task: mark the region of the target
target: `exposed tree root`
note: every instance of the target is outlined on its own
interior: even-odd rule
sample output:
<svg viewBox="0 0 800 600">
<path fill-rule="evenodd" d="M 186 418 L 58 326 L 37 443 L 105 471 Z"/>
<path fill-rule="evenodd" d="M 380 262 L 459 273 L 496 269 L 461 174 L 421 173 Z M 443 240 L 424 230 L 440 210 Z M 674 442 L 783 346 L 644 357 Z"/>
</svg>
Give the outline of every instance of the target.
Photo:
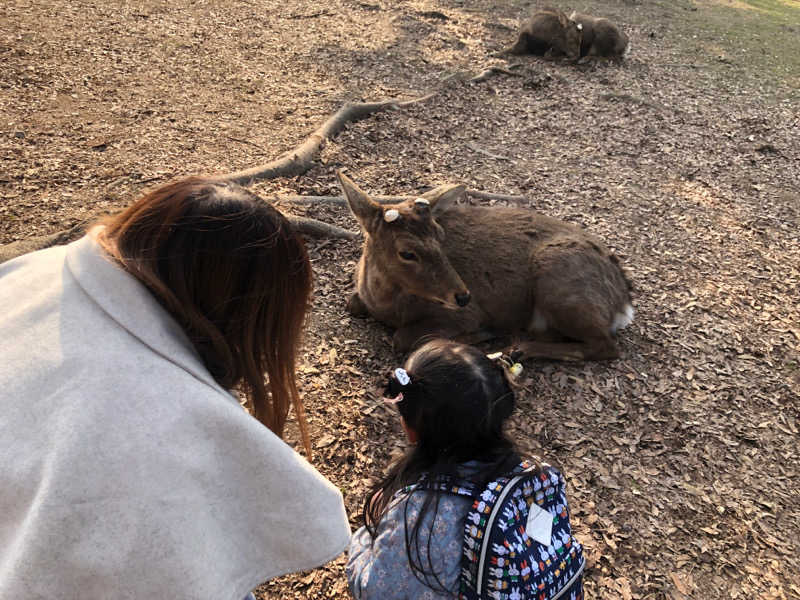
<svg viewBox="0 0 800 600">
<path fill-rule="evenodd" d="M 247 185 L 259 180 L 296 176 L 304 173 L 312 167 L 314 159 L 326 141 L 341 132 L 347 124 L 384 110 L 395 110 L 426 101 L 438 93 L 433 92 L 408 100 L 393 99 L 379 102 L 365 103 L 346 103 L 297 147 L 279 158 L 259 166 L 212 177 L 214 180 Z M 0 246 L 0 263 L 29 252 L 72 241 L 84 233 L 87 222 L 83 222 L 67 230 L 44 236 L 37 236 Z M 306 236 L 354 239 L 358 234 L 328 223 L 305 217 L 286 215 L 298 232 Z M 488 67 L 477 75 L 471 77 L 455 74 L 445 79 L 459 78 L 469 82 L 481 82 L 496 74 L 521 76 L 509 70 L 522 65 L 512 65 L 507 68 L 496 66 Z M 524 202 L 524 197 L 490 193 L 467 189 L 467 194 L 476 198 L 501 200 L 519 203 Z M 311 197 L 289 196 L 278 199 L 291 202 L 327 202 L 345 205 L 344 198 L 323 196 Z M 391 203 L 406 200 L 409 196 L 377 196 L 376 200 L 383 203 Z M 246 140 L 235 140 L 248 143 Z"/>
<path fill-rule="evenodd" d="M 0 245 L 0 263 L 4 262 L 25 254 L 57 245 L 66 244 L 79 238 L 84 234 L 88 222 L 83 222 L 67 230 L 60 231 L 54 234 L 31 237 L 6 244 Z M 293 227 L 302 235 L 310 237 L 322 237 L 340 239 L 355 239 L 360 234 L 315 219 L 290 215 L 285 215 Z"/>
<path fill-rule="evenodd" d="M 296 176 L 305 173 L 313 166 L 313 160 L 326 141 L 341 132 L 346 124 L 384 110 L 396 110 L 431 99 L 437 92 L 432 92 L 421 97 L 404 101 L 394 99 L 380 102 L 366 103 L 347 103 L 314 132 L 299 146 L 277 159 L 263 165 L 231 173 L 216 176 L 217 180 L 247 185 L 257 180 Z"/>
<path fill-rule="evenodd" d="M 507 161 L 514 162 L 512 159 L 506 156 L 495 154 L 485 150 L 475 144 L 471 143 L 467 143 L 466 146 L 475 152 L 496 160 L 503 160 Z"/>
<path fill-rule="evenodd" d="M 323 237 L 345 239 L 355 239 L 359 234 L 322 221 L 310 218 L 290 215 L 285 215 L 296 230 L 303 235 L 313 237 Z"/>
<path fill-rule="evenodd" d="M 84 232 L 88 222 L 84 221 L 76 225 L 69 229 L 52 234 L 32 237 L 12 242 L 8 244 L 0 245 L 0 263 L 10 260 L 24 254 L 47 248 L 51 246 L 68 243 L 82 236 Z"/>
<path fill-rule="evenodd" d="M 289 196 L 281 196 L 274 198 L 275 201 L 282 202 L 309 204 L 325 203 L 336 205 L 346 205 L 346 201 L 344 197 L 340 196 L 307 196 L 291 195 Z M 505 201 L 517 204 L 521 204 L 527 201 L 526 197 L 521 195 L 511 195 L 488 192 L 472 189 L 468 189 L 464 192 L 469 196 L 480 199 Z M 370 198 L 381 204 L 391 204 L 405 201 L 414 197 L 410 195 L 371 195 Z"/>
</svg>

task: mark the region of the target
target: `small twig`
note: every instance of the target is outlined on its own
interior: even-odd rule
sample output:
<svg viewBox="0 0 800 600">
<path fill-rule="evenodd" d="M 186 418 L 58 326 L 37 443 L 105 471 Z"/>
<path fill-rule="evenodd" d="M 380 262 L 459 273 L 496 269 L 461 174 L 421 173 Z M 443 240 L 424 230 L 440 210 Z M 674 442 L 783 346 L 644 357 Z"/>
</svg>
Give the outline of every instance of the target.
<svg viewBox="0 0 800 600">
<path fill-rule="evenodd" d="M 136 185 L 144 184 L 164 179 L 164 175 L 157 176 L 144 179 L 137 179 L 143 175 L 140 173 L 135 172 L 117 177 L 109 183 L 107 184 L 106 189 L 110 191 L 111 190 L 126 182 Z"/>
<path fill-rule="evenodd" d="M 682 63 L 663 63 L 659 66 L 667 67 L 686 68 L 697 69 L 708 68 L 709 65 L 700 64 Z"/>
<path fill-rule="evenodd" d="M 321 16 L 326 16 L 331 15 L 330 11 L 325 10 L 314 13 L 308 14 L 298 14 L 290 15 L 287 19 L 306 19 L 315 18 Z"/>
<path fill-rule="evenodd" d="M 253 142 L 248 140 L 235 137 L 225 134 L 220 134 L 225 138 L 236 142 L 251 145 L 266 153 L 266 149 Z M 171 129 L 185 133 L 193 134 L 198 135 L 199 131 L 186 128 L 174 125 L 168 125 Z"/>
<path fill-rule="evenodd" d="M 141 184 L 148 183 L 161 180 L 165 177 L 163 176 L 158 176 L 154 177 L 149 178 L 136 181 L 137 184 Z"/>
<path fill-rule="evenodd" d="M 452 80 L 457 80 L 462 81 L 465 77 L 463 73 L 457 71 L 447 75 L 440 79 L 440 83 L 444 84 Z"/>
<path fill-rule="evenodd" d="M 443 13 L 439 11 L 431 10 L 427 10 L 429 11 L 424 11 L 418 12 L 419 16 L 436 19 L 438 20 L 445 21 L 449 20 L 449 17 Z"/>
<path fill-rule="evenodd" d="M 521 67 L 520 63 L 505 68 L 498 66 L 492 66 L 485 68 L 482 72 L 467 80 L 471 83 L 481 82 L 486 80 L 496 74 L 502 74 L 514 77 L 522 77 L 522 74 L 513 72 L 509 69 Z"/>
<path fill-rule="evenodd" d="M 478 153 L 494 159 L 503 160 L 514 162 L 511 158 L 505 156 L 494 154 L 483 149 L 472 143 L 467 143 L 466 146 L 474 151 Z"/>
<path fill-rule="evenodd" d="M 171 129 L 185 133 L 193 134 L 197 134 L 199 132 L 196 130 L 194 130 L 175 125 L 166 125 Z"/>
<path fill-rule="evenodd" d="M 244 139 L 237 138 L 226 134 L 222 135 L 227 139 L 240 143 L 250 145 L 260 150 L 266 154 L 267 150 L 261 146 L 251 141 Z"/>
<path fill-rule="evenodd" d="M 470 196 L 480 199 L 505 201 L 520 204 L 524 203 L 528 200 L 525 196 L 494 193 L 468 189 L 466 193 Z"/>
<path fill-rule="evenodd" d="M 446 76 L 441 79 L 439 83 L 446 83 L 452 80 L 463 81 L 470 83 L 480 82 L 484 81 L 497 74 L 502 74 L 514 77 L 522 77 L 522 73 L 516 73 L 510 70 L 525 66 L 521 63 L 516 63 L 506 67 L 496 66 L 489 66 L 476 75 L 457 71 Z"/>
</svg>

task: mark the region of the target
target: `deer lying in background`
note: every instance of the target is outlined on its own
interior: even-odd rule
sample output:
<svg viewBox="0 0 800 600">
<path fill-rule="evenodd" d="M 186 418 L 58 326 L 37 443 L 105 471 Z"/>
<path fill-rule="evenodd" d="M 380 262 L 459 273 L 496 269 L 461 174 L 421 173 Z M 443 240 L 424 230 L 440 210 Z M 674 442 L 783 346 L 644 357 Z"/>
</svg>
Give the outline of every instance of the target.
<svg viewBox="0 0 800 600">
<path fill-rule="evenodd" d="M 607 58 L 620 61 L 627 55 L 630 49 L 630 42 L 628 36 L 609 20 L 601 17 L 595 17 L 581 13 L 573 12 L 569 18 L 580 25 L 582 29 L 582 37 L 580 47 L 581 63 L 584 59 Z"/>
<path fill-rule="evenodd" d="M 395 328 L 394 349 L 405 352 L 432 335 L 474 341 L 470 336 L 485 339 L 501 334 L 523 335 L 527 340 L 515 346 L 524 356 L 566 360 L 611 359 L 619 356 L 615 333 L 633 321 L 629 284 L 616 258 L 601 241 L 577 226 L 524 209 L 499 207 L 453 206 L 453 200 L 464 195 L 464 186 L 442 185 L 416 199 L 390 205 L 379 205 L 340 171 L 339 179 L 349 206 L 366 236 L 355 276 L 357 290 L 348 301 L 348 311 L 355 316 L 369 315 Z"/>
<path fill-rule="evenodd" d="M 581 26 L 559 9 L 548 7 L 535 13 L 522 27 L 515 44 L 499 52 L 498 55 L 509 54 L 532 54 L 544 56 L 549 58 L 564 57 L 570 60 L 578 60 L 580 56 L 581 36 Z"/>
</svg>

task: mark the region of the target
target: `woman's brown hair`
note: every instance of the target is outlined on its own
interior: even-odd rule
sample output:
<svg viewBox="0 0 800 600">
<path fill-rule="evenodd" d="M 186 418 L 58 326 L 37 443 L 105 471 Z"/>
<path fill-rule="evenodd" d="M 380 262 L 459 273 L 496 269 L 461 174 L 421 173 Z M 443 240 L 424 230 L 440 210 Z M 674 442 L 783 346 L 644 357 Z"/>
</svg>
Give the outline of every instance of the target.
<svg viewBox="0 0 800 600">
<path fill-rule="evenodd" d="M 283 214 L 243 188 L 193 176 L 152 190 L 122 212 L 101 222 L 105 227 L 96 234 L 101 245 L 124 269 L 142 282 L 182 326 L 217 383 L 228 389 L 240 384 L 251 404 L 256 418 L 276 434 L 282 436 L 290 405 L 295 408 L 306 453 L 311 458 L 310 442 L 302 402 L 295 383 L 295 361 L 312 285 L 312 271 L 304 245 Z"/>
</svg>

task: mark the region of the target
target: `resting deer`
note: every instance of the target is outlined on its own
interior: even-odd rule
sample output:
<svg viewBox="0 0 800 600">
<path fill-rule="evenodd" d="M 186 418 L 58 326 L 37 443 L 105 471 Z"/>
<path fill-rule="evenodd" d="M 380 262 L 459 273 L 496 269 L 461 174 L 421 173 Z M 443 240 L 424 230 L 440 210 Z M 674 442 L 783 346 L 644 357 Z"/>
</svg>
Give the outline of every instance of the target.
<svg viewBox="0 0 800 600">
<path fill-rule="evenodd" d="M 554 58 L 565 57 L 569 60 L 576 61 L 580 58 L 580 51 L 582 35 L 582 26 L 557 8 L 547 7 L 533 14 L 522 26 L 514 44 L 497 53 L 497 57 L 507 54 L 531 54 Z"/>
<path fill-rule="evenodd" d="M 608 58 L 618 62 L 625 58 L 630 50 L 630 42 L 628 36 L 614 24 L 606 18 L 592 16 L 580 13 L 574 12 L 568 17 L 572 21 L 578 23 L 582 30 L 580 49 L 581 62 L 593 59 Z"/>
<path fill-rule="evenodd" d="M 464 195 L 464 186 L 445 184 L 416 198 L 392 205 L 379 205 L 340 171 L 339 178 L 349 206 L 366 236 L 355 276 L 356 290 L 348 302 L 348 312 L 358 316 L 369 315 L 396 328 L 393 346 L 403 353 L 430 336 L 467 339 L 494 334 L 524 335 L 526 340 L 514 347 L 528 357 L 570 360 L 617 358 L 619 353 L 614 334 L 633 321 L 629 284 L 616 258 L 601 241 L 577 226 L 524 209 L 453 205 L 454 200 Z"/>
</svg>

